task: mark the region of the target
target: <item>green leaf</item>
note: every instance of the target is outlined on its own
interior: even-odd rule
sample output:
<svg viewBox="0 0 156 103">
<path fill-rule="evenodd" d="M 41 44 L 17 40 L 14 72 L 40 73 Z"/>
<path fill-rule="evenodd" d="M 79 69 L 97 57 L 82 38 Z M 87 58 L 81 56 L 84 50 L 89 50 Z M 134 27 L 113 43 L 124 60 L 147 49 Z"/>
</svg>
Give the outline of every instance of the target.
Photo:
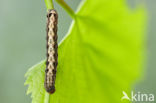
<svg viewBox="0 0 156 103">
<path fill-rule="evenodd" d="M 44 80 L 45 60 L 30 69 L 26 74 L 27 79 L 25 84 L 29 85 L 27 93 L 32 93 L 32 103 L 121 103 L 122 92 L 124 91 L 129 94 L 132 86 L 141 74 L 141 65 L 143 57 L 144 47 L 144 32 L 145 16 L 144 9 L 140 9 L 132 10 L 127 6 L 125 0 L 86 0 L 80 8 L 76 15 L 76 17 L 67 35 L 59 45 L 58 54 L 58 65 L 56 77 L 56 92 L 51 95 L 45 92 L 44 87 Z M 127 103 L 128 101 L 122 101 Z"/>
</svg>

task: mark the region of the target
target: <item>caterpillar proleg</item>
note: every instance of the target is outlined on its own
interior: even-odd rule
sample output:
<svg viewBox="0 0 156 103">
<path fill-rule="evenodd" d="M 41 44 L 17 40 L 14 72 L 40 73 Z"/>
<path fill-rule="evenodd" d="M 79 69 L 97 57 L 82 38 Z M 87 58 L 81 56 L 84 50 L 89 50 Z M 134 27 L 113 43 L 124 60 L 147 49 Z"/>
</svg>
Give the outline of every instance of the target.
<svg viewBox="0 0 156 103">
<path fill-rule="evenodd" d="M 47 16 L 47 25 L 46 29 L 47 33 L 47 57 L 46 64 L 45 75 L 45 79 L 44 86 L 47 92 L 51 94 L 55 92 L 55 86 L 56 72 L 58 61 L 58 55 L 57 50 L 58 46 L 57 41 L 57 27 L 58 19 L 58 15 L 56 11 L 57 10 L 52 9 L 48 11 Z"/>
</svg>

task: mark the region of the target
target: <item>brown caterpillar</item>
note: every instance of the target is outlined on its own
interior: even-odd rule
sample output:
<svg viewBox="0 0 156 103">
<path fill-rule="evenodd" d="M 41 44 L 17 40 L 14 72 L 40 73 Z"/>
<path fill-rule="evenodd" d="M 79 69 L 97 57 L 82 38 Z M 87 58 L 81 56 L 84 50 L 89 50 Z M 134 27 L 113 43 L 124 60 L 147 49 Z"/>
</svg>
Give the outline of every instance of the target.
<svg viewBox="0 0 156 103">
<path fill-rule="evenodd" d="M 44 85 L 47 92 L 51 94 L 55 92 L 55 86 L 56 72 L 58 61 L 58 55 L 57 50 L 58 46 L 57 41 L 57 27 L 58 19 L 58 15 L 56 11 L 57 10 L 52 10 L 54 9 L 50 10 L 49 10 L 47 14 L 47 25 L 46 29 L 47 33 L 47 58 L 46 63 L 45 76 L 45 80 Z"/>
</svg>

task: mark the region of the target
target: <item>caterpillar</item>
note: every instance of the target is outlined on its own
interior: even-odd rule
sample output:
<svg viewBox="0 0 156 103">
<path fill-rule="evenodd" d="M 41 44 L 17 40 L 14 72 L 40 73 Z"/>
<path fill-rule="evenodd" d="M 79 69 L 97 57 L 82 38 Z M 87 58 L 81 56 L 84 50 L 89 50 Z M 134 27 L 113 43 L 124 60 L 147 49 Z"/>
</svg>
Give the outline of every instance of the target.
<svg viewBox="0 0 156 103">
<path fill-rule="evenodd" d="M 58 15 L 56 11 L 57 10 L 52 9 L 48 11 L 47 16 L 47 25 L 46 29 L 47 35 L 47 57 L 46 64 L 45 75 L 45 79 L 44 86 L 47 92 L 51 94 L 55 92 L 55 86 L 56 72 L 58 61 L 58 55 L 57 50 L 58 46 L 57 41 L 57 27 L 58 19 Z"/>
</svg>

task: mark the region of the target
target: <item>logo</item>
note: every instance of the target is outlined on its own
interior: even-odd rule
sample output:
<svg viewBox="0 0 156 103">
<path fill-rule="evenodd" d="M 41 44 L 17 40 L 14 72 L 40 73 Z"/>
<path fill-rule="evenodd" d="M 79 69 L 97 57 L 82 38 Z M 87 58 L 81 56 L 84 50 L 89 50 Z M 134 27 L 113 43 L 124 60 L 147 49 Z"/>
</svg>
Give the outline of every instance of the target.
<svg viewBox="0 0 156 103">
<path fill-rule="evenodd" d="M 136 101 L 143 102 L 141 101 L 147 102 L 145 101 L 149 102 L 153 102 L 154 100 L 154 94 L 148 94 L 139 92 L 135 93 L 133 91 L 131 92 L 131 96 L 127 96 L 129 95 L 124 91 L 123 92 L 123 97 L 121 98 L 122 102 L 123 100 Z"/>
</svg>

